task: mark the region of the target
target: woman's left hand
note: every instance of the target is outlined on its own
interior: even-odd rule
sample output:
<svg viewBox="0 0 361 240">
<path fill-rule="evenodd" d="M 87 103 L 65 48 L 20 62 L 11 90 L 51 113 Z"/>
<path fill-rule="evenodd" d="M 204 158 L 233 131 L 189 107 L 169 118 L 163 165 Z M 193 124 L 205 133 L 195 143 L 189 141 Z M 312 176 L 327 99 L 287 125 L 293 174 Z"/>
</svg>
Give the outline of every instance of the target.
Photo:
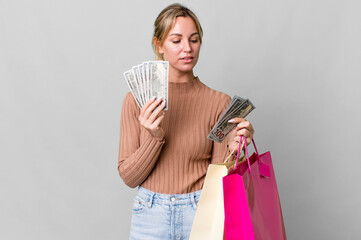
<svg viewBox="0 0 361 240">
<path fill-rule="evenodd" d="M 238 149 L 237 147 L 241 138 L 241 136 L 245 136 L 247 145 L 249 145 L 253 139 L 254 131 L 252 124 L 250 122 L 243 118 L 234 118 L 229 121 L 229 122 L 236 123 L 237 125 L 230 133 L 227 138 L 228 138 L 228 147 L 230 152 L 231 152 L 236 149 Z"/>
</svg>

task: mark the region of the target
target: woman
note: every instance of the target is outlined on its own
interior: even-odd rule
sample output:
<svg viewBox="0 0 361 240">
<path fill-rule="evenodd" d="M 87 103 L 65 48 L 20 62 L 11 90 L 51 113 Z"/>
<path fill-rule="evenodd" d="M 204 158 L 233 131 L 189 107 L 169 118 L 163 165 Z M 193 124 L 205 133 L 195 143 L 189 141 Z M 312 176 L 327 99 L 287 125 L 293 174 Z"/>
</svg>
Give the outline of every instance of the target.
<svg viewBox="0 0 361 240">
<path fill-rule="evenodd" d="M 168 111 L 163 111 L 165 105 L 162 99 L 151 99 L 140 110 L 130 92 L 126 96 L 123 103 L 121 118 L 121 129 L 118 168 L 120 176 L 127 185 L 133 188 L 139 186 L 137 195 L 134 201 L 130 235 L 130 239 L 188 239 L 200 193 L 209 163 L 223 162 L 225 158 L 238 144 L 241 136 L 245 136 L 250 144 L 254 131 L 251 123 L 241 118 L 232 119 L 237 125 L 236 129 L 231 132 L 227 140 L 220 144 L 209 140 L 207 136 L 221 114 L 230 102 L 230 97 L 223 93 L 210 89 L 194 76 L 193 69 L 197 62 L 202 41 L 202 29 L 198 20 L 192 11 L 179 4 L 173 4 L 164 9 L 159 15 L 154 24 L 153 47 L 158 60 L 169 61 L 169 88 Z"/>
</svg>

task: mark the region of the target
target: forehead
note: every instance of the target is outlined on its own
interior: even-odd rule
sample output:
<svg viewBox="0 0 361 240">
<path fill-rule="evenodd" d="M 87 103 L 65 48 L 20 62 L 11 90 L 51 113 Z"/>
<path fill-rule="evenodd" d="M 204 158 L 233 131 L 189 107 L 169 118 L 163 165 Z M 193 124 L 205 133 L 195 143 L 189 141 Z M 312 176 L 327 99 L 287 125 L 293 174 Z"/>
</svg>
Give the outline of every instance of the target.
<svg viewBox="0 0 361 240">
<path fill-rule="evenodd" d="M 171 29 L 168 35 L 174 34 L 189 35 L 193 34 L 198 32 L 197 29 L 196 25 L 193 19 L 189 17 L 177 17 L 174 25 Z"/>
</svg>

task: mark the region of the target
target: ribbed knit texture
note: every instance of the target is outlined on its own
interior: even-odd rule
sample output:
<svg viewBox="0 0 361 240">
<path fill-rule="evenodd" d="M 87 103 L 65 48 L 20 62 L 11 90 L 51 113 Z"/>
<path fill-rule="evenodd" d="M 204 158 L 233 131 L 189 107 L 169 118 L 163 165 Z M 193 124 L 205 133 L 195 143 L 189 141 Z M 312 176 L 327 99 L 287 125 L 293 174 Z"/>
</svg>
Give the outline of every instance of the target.
<svg viewBox="0 0 361 240">
<path fill-rule="evenodd" d="M 218 163 L 223 162 L 228 153 L 227 146 L 227 139 L 220 144 L 207 139 L 207 136 L 231 100 L 228 95 L 211 89 L 195 78 L 192 82 L 178 83 L 169 82 L 168 109 L 161 125 L 165 132 L 165 140 L 161 142 L 156 139 L 144 128 L 140 124 L 138 118 L 140 111 L 131 93 L 127 94 L 123 102 L 121 118 L 118 170 L 121 177 L 127 186 L 134 187 L 141 186 L 155 192 L 169 194 L 181 194 L 196 191 L 202 188 L 207 169 L 209 163 Z"/>
</svg>

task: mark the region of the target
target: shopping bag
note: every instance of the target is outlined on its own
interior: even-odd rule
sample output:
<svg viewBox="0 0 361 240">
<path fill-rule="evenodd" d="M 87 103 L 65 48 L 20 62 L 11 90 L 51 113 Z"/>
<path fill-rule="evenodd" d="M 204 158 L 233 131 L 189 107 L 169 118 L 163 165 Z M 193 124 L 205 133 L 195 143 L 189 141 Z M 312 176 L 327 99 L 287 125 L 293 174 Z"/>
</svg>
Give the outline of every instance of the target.
<svg viewBox="0 0 361 240">
<path fill-rule="evenodd" d="M 235 163 L 234 170 L 230 171 L 223 179 L 224 204 L 225 214 L 225 236 L 226 240 L 286 240 L 286 235 L 278 191 L 270 151 L 259 155 L 255 142 L 253 141 L 255 151 L 250 158 L 248 155 L 248 150 L 245 143 L 246 160 L 239 164 Z M 241 140 L 239 146 L 237 155 L 239 155 L 241 143 Z"/>
<path fill-rule="evenodd" d="M 222 240 L 224 232 L 224 217 L 223 194 L 223 187 L 222 178 L 227 175 L 228 169 L 233 166 L 236 160 L 230 162 L 226 162 L 230 156 L 228 156 L 224 163 L 218 164 L 209 164 L 205 180 L 200 198 L 198 204 L 189 240 Z M 242 161 L 243 159 L 239 160 Z"/>
</svg>

